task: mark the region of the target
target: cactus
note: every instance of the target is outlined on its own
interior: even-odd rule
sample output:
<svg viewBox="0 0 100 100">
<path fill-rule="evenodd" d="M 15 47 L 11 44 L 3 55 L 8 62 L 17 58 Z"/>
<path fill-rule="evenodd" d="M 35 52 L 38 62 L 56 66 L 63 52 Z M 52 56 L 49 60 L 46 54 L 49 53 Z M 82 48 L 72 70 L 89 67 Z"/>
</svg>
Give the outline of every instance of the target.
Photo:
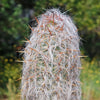
<svg viewBox="0 0 100 100">
<path fill-rule="evenodd" d="M 80 37 L 78 36 L 78 32 L 76 27 L 69 16 L 62 13 L 57 9 L 53 9 L 49 10 L 45 13 L 41 15 L 38 19 L 36 18 L 35 18 L 38 24 L 36 27 L 31 27 L 32 32 L 29 41 L 27 38 L 27 43 L 24 52 L 23 70 L 22 75 L 22 99 L 25 100 L 80 100 L 81 98 L 80 79 L 79 80 L 80 73 L 80 69 L 81 65 L 80 60 L 80 54 L 79 45 Z"/>
</svg>

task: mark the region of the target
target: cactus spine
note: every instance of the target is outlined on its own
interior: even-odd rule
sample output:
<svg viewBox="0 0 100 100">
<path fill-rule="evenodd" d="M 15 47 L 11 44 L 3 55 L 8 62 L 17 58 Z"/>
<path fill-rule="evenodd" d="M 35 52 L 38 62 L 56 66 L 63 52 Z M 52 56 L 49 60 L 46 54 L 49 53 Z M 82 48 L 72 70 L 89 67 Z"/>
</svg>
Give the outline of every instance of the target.
<svg viewBox="0 0 100 100">
<path fill-rule="evenodd" d="M 80 84 L 80 80 L 79 78 L 80 72 L 79 68 L 81 67 L 80 61 L 80 57 L 79 42 L 80 38 L 79 38 L 76 26 L 73 23 L 71 19 L 68 15 L 65 15 L 62 13 L 57 9 L 53 9 L 49 10 L 38 19 L 36 19 L 38 24 L 37 27 L 32 27 L 32 33 L 30 39 L 26 42 L 28 42 L 25 48 L 24 53 L 23 73 L 22 74 L 22 95 L 23 99 L 28 100 L 80 100 L 81 96 Z"/>
</svg>

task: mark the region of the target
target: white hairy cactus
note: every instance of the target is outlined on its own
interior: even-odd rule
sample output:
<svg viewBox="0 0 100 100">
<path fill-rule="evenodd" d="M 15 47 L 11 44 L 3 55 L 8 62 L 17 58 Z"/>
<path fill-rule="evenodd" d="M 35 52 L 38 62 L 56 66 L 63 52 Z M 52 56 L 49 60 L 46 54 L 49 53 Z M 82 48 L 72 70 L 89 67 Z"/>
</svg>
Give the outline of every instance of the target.
<svg viewBox="0 0 100 100">
<path fill-rule="evenodd" d="M 37 27 L 31 27 L 32 33 L 29 40 L 27 40 L 27 44 L 24 51 L 24 59 L 22 77 L 22 99 L 25 100 L 80 100 L 81 98 L 80 81 L 79 77 L 80 73 L 80 69 L 81 65 L 80 60 L 80 55 L 79 44 L 80 38 L 79 38 L 76 26 L 73 23 L 71 19 L 68 15 L 65 15 L 62 13 L 57 9 L 52 9 L 45 12 L 47 13 L 42 14 L 40 18 L 36 19 L 37 23 L 38 23 Z"/>
</svg>

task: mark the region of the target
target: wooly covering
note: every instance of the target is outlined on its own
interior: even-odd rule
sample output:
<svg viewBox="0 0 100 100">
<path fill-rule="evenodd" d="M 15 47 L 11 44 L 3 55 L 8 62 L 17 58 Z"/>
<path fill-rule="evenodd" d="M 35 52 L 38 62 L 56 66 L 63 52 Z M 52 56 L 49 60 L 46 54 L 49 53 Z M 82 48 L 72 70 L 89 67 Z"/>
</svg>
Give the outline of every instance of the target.
<svg viewBox="0 0 100 100">
<path fill-rule="evenodd" d="M 76 27 L 69 16 L 62 13 L 57 9 L 52 9 L 50 10 L 49 10 L 45 13 L 41 15 L 38 19 L 36 18 L 35 18 L 38 24 L 36 27 L 31 27 L 32 32 L 24 51 L 24 59 L 22 77 L 22 99 L 25 100 L 80 100 L 81 96 L 80 83 L 79 74 L 80 76 L 80 66 L 81 68 L 80 60 L 80 56 L 79 43 L 80 39 L 78 35 L 77 29 Z"/>
</svg>

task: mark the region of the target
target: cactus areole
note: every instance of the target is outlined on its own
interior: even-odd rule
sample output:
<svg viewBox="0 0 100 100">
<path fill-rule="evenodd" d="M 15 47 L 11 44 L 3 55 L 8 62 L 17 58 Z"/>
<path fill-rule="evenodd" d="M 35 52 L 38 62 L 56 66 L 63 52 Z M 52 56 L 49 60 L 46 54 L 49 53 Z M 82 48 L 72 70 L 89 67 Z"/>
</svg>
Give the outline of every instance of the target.
<svg viewBox="0 0 100 100">
<path fill-rule="evenodd" d="M 32 27 L 31 30 L 32 30 L 30 38 L 27 42 L 26 46 L 23 52 L 24 52 L 24 56 L 22 78 L 22 85 L 21 83 L 22 89 L 22 100 L 80 100 L 81 98 L 80 79 L 79 80 L 80 73 L 80 69 L 81 65 L 80 60 L 80 55 L 79 44 L 80 38 L 78 35 L 77 29 L 76 27 L 69 16 L 62 13 L 57 9 L 53 9 L 49 10 L 45 13 L 41 15 L 38 19 L 36 18 L 35 18 L 38 24 L 36 27 Z"/>
</svg>

